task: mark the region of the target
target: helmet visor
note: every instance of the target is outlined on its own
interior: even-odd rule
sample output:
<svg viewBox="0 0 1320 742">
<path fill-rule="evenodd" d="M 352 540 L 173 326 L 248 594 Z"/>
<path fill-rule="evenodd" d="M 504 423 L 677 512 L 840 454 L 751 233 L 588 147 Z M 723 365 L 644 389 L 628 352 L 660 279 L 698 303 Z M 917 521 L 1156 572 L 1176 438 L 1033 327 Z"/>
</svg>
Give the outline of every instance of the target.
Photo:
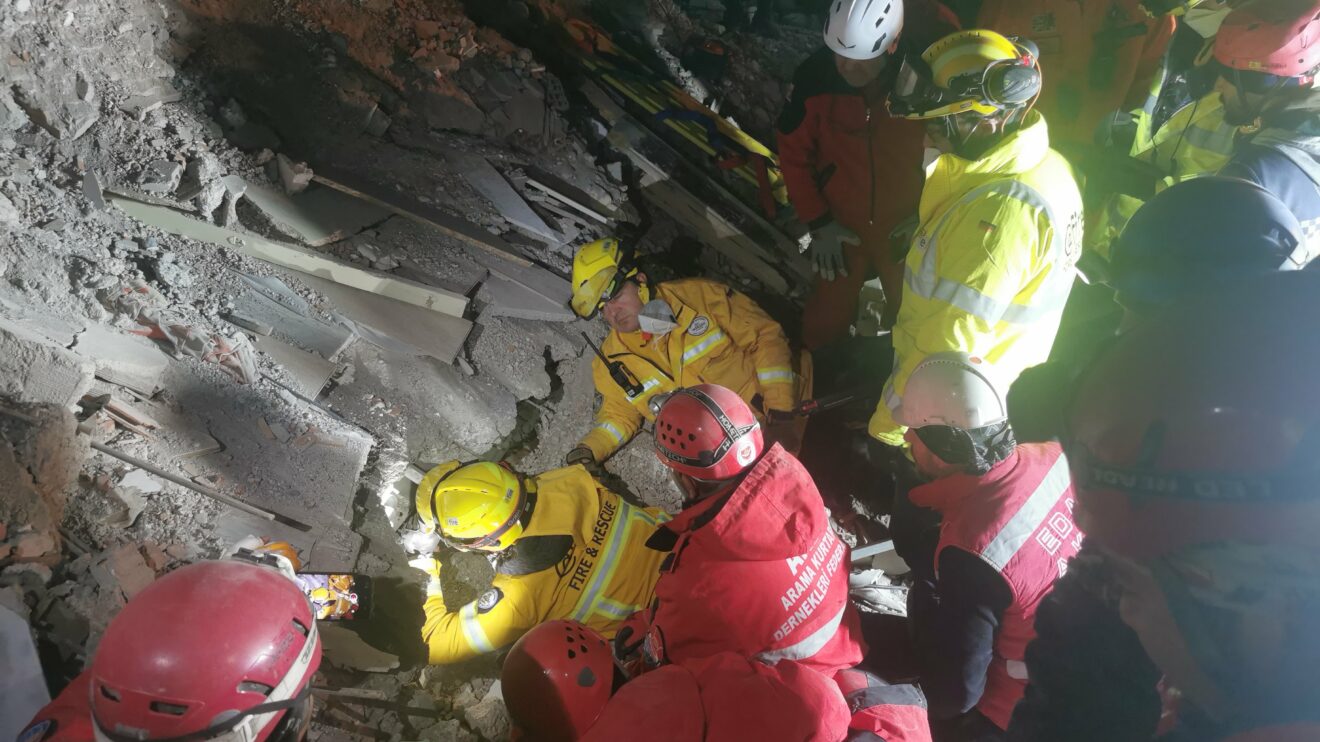
<svg viewBox="0 0 1320 742">
<path fill-rule="evenodd" d="M 997 108 L 982 103 L 981 80 L 965 76 L 970 83 L 958 86 L 958 90 L 943 89 L 935 83 L 928 67 L 922 59 L 905 59 L 896 77 L 894 86 L 887 102 L 888 109 L 891 115 L 912 120 L 939 118 L 975 109 L 980 113 L 993 113 Z"/>
<path fill-rule="evenodd" d="M 585 319 L 590 319 L 612 298 L 618 289 L 618 270 L 614 266 L 599 271 L 575 287 L 571 301 L 571 307 L 575 314 Z"/>
</svg>

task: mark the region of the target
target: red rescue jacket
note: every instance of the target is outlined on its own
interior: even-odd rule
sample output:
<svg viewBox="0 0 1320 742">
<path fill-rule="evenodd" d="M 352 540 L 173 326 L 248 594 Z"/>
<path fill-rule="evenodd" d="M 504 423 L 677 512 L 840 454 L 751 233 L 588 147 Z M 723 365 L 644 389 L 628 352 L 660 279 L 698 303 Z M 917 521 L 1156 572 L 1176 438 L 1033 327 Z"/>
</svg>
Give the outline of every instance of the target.
<svg viewBox="0 0 1320 742">
<path fill-rule="evenodd" d="M 91 672 L 83 672 L 70 683 L 59 695 L 40 711 L 16 738 L 16 742 L 94 742 L 95 737 L 90 705 Z"/>
<path fill-rule="evenodd" d="M 1023 695 L 1027 678 L 1024 654 L 1026 646 L 1034 637 L 1035 610 L 1081 545 L 1083 535 L 1073 521 L 1074 495 L 1067 463 L 1058 444 L 1025 444 L 983 476 L 953 475 L 912 489 L 909 496 L 913 504 L 938 510 L 944 515 L 935 556 L 937 566 L 941 550 L 955 546 L 979 557 L 999 573 L 1014 597 L 1002 618 L 995 640 L 994 653 L 978 710 L 1002 729 L 1006 729 L 1013 708 Z"/>
<path fill-rule="evenodd" d="M 908 684 L 891 685 L 862 670 L 851 669 L 838 672 L 834 678 L 843 694 L 851 715 L 848 740 L 880 740 L 884 742 L 932 742 L 925 696 L 918 687 Z"/>
<path fill-rule="evenodd" d="M 837 742 L 845 737 L 850 713 L 838 687 L 830 679 L 793 662 L 782 662 L 772 667 L 727 651 L 713 656 L 666 666 L 627 682 L 610 700 L 596 723 L 583 738 L 583 742 L 741 742 L 745 740 L 765 740 Z"/>
<path fill-rule="evenodd" d="M 922 160 L 924 130 L 921 122 L 889 117 L 885 103 L 904 53 L 920 54 L 926 46 L 959 26 L 955 15 L 935 0 L 913 0 L 908 2 L 899 51 L 888 56 L 887 66 L 865 96 L 862 89 L 852 87 L 837 73 L 833 52 L 825 46 L 808 57 L 796 70 L 789 99 L 779 117 L 777 140 L 781 170 L 799 220 L 809 225 L 829 215 L 861 236 L 864 244 L 888 245 L 888 233 L 902 220 L 916 213 L 923 179 Z"/>
<path fill-rule="evenodd" d="M 655 589 L 656 601 L 648 612 L 645 650 L 651 663 L 680 662 L 730 651 L 771 664 L 790 659 L 827 675 L 858 664 L 864 653 L 858 616 L 848 597 L 849 548 L 833 534 L 822 499 L 809 474 L 797 459 L 775 443 L 732 492 L 697 503 L 657 529 L 647 546 L 670 551 Z"/>
</svg>

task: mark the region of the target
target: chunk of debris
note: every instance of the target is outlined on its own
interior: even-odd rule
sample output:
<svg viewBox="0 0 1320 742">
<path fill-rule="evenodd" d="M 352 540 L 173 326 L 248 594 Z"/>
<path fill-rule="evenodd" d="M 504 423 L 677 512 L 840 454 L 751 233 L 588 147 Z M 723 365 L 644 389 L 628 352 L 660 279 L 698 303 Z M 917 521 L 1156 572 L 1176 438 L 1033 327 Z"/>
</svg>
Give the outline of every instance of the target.
<svg viewBox="0 0 1320 742">
<path fill-rule="evenodd" d="M 36 404 L 50 404 L 65 408 L 70 406 L 83 396 L 91 385 L 94 366 L 83 358 L 8 320 L 0 317 L 0 395 Z"/>
<path fill-rule="evenodd" d="M 324 656 L 331 665 L 342 668 L 377 673 L 389 672 L 399 667 L 399 657 L 379 650 L 371 646 L 352 630 L 333 623 L 318 622 L 318 630 L 322 639 Z"/>
<path fill-rule="evenodd" d="M 114 550 L 109 556 L 107 565 L 125 599 L 130 600 L 154 581 L 156 577 L 155 571 L 147 565 L 137 545 L 133 544 L 126 544 Z"/>
<path fill-rule="evenodd" d="M 7 227 L 19 226 L 21 217 L 19 212 L 10 199 L 2 193 L 0 193 L 0 226 Z"/>
<path fill-rule="evenodd" d="M 276 161 L 280 182 L 286 194 L 293 195 L 302 192 L 310 183 L 315 173 L 304 163 L 295 162 L 283 154 L 277 154 Z"/>
<path fill-rule="evenodd" d="M 183 168 L 179 163 L 169 160 L 157 160 L 148 163 L 139 176 L 139 186 L 146 192 L 160 194 L 168 194 L 173 192 L 180 184 Z"/>
<path fill-rule="evenodd" d="M 90 169 L 84 173 L 82 185 L 82 191 L 84 196 L 94 210 L 103 210 L 107 208 L 99 178 L 97 171 Z"/>
<path fill-rule="evenodd" d="M 49 535 L 45 533 L 34 532 L 25 534 L 19 537 L 14 549 L 14 557 L 21 559 L 35 559 L 54 551 L 56 546 L 54 539 Z"/>
</svg>

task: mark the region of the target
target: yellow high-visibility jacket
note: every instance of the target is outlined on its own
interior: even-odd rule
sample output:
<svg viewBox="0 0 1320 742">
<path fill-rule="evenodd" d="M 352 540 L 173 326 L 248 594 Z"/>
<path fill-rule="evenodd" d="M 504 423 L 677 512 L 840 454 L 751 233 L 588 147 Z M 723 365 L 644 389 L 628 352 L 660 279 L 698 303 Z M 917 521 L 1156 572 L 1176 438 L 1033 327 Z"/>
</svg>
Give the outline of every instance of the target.
<svg viewBox="0 0 1320 742">
<path fill-rule="evenodd" d="M 1045 118 L 1033 111 L 1023 126 L 976 161 L 944 153 L 929 166 L 919 209 L 920 225 L 906 259 L 904 298 L 893 331 L 894 367 L 869 426 L 870 435 L 890 445 L 902 445 L 903 428 L 893 420 L 892 412 L 899 407 L 908 377 L 925 356 L 942 351 L 963 351 L 993 362 L 1008 384 L 1026 368 L 1047 360 L 1074 277 L 1082 242 L 1083 208 L 1077 183 L 1066 159 L 1050 148 Z"/>
<path fill-rule="evenodd" d="M 446 608 L 442 593 L 429 595 L 424 605 L 423 639 L 427 644 L 432 665 L 458 662 L 508 646 L 532 628 L 548 620 L 569 619 L 580 621 L 610 637 L 624 619 L 651 603 L 664 553 L 644 546 L 658 525 L 670 519 L 662 510 L 633 506 L 600 484 L 580 465 L 545 472 L 535 478 L 535 508 L 520 540 L 539 536 L 572 536 L 572 548 L 556 565 L 526 574 L 505 574 L 498 568 L 490 590 L 454 612 Z"/>
<path fill-rule="evenodd" d="M 1211 92 L 1204 97 L 1180 108 L 1150 137 L 1145 111 L 1133 112 L 1137 119 L 1139 136 L 1133 141 L 1130 158 L 1155 166 L 1164 177 L 1155 185 L 1156 193 L 1181 181 L 1217 172 L 1232 158 L 1238 129 L 1224 122 L 1222 100 L 1217 92 Z M 1114 193 L 1106 201 L 1085 233 L 1086 248 L 1105 260 L 1109 259 L 1113 242 L 1144 201 L 1130 194 Z"/>
<path fill-rule="evenodd" d="M 602 344 L 602 352 L 609 360 L 622 362 L 641 392 L 632 396 L 612 379 L 605 364 L 598 357 L 593 364 L 593 380 L 602 400 L 595 425 L 580 443 L 591 449 L 597 461 L 602 461 L 633 437 L 644 420 L 654 419 L 647 402 L 656 394 L 704 383 L 718 384 L 736 392 L 760 414 L 772 410 L 791 411 L 811 390 L 810 357 L 804 350 L 796 360 L 781 327 L 748 297 L 720 283 L 702 279 L 681 279 L 656 285 L 655 295 L 669 304 L 678 326 L 663 336 L 611 331 Z"/>
</svg>

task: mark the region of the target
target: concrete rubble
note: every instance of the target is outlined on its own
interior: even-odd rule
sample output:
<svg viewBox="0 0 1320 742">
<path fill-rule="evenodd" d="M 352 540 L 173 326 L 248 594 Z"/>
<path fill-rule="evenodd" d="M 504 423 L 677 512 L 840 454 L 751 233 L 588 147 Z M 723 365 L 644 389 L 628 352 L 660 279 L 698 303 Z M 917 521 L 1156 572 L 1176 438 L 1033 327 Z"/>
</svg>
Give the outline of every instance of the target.
<svg viewBox="0 0 1320 742">
<path fill-rule="evenodd" d="M 337 626 L 326 632 L 327 682 L 445 712 L 430 720 L 335 700 L 313 722 L 312 739 L 359 739 L 370 728 L 404 739 L 496 740 L 509 734 L 495 658 L 454 668 L 421 668 L 416 638 L 421 581 L 408 567 L 400 533 L 412 525 L 413 486 L 404 473 L 452 459 L 504 458 L 530 474 L 558 466 L 594 416 L 591 358 L 581 331 L 600 341 L 603 326 L 578 320 L 567 307 L 572 249 L 637 216 L 622 200 L 619 174 L 596 160 L 605 126 L 588 110 L 573 109 L 562 82 L 535 53 L 468 16 L 457 0 L 291 0 L 273 5 L 242 0 L 109 0 L 99 3 L 42 3 L 0 2 L 5 85 L 0 85 L 0 452 L 0 627 L 9 648 L 14 615 L 28 623 L 50 685 L 60 687 L 85 667 L 111 617 L 157 577 L 189 561 L 219 557 L 246 535 L 292 542 L 310 571 L 360 571 L 401 592 L 382 596 L 377 629 Z M 606 464 L 633 499 L 676 509 L 677 493 L 644 439 L 639 438 Z M 483 591 L 491 576 L 485 562 L 460 569 L 456 595 Z M 663 219 L 641 244 L 643 253 L 660 252 L 682 228 Z M 271 522 L 207 496 L 211 491 L 279 517 Z M 527 18 L 529 4 L 512 1 L 508 19 Z M 130 465 L 106 448 L 142 460 Z"/>
</svg>

